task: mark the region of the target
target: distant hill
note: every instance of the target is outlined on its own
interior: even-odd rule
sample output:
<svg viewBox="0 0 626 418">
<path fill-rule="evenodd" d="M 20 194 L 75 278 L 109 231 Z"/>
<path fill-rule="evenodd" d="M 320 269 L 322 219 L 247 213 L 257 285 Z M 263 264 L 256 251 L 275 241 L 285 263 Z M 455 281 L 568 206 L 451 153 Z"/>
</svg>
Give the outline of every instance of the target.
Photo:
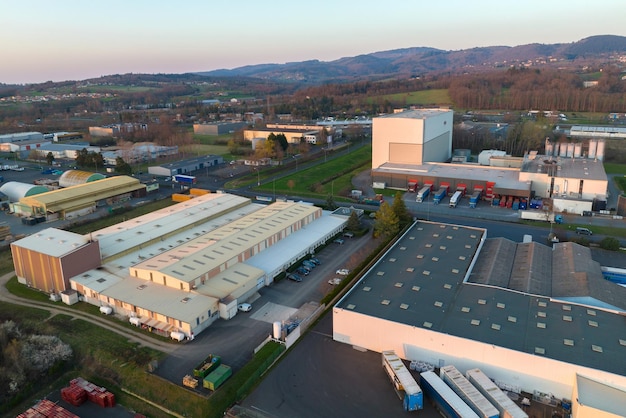
<svg viewBox="0 0 626 418">
<path fill-rule="evenodd" d="M 626 55 L 626 37 L 610 35 L 600 35 L 583 39 L 577 42 L 566 44 L 530 44 L 512 47 L 502 46 L 483 47 L 454 51 L 446 51 L 433 48 L 419 47 L 377 52 L 326 62 L 315 60 L 282 64 L 262 64 L 197 73 L 199 75 L 217 77 L 250 77 L 270 80 L 312 84 L 318 84 L 331 81 L 336 82 L 356 81 L 363 79 L 380 79 L 395 76 L 413 76 L 436 73 L 456 73 L 485 71 L 490 69 L 514 66 L 525 66 L 540 67 L 545 66 L 573 68 L 605 63 L 615 56 Z"/>
</svg>

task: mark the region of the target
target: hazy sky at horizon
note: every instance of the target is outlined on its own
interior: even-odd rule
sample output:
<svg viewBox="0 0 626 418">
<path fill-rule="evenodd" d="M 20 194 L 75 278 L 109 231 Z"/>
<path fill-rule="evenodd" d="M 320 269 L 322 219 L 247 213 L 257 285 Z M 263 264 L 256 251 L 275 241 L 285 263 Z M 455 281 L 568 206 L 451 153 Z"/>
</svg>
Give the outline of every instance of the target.
<svg viewBox="0 0 626 418">
<path fill-rule="evenodd" d="M 282 63 L 315 59 L 326 61 L 380 51 L 411 47 L 431 47 L 446 50 L 455 50 L 497 45 L 514 46 L 532 43 L 570 43 L 594 35 L 626 35 L 626 5 L 623 0 L 528 0 L 524 1 L 474 0 L 423 1 L 415 0 L 376 1 L 368 0 L 321 0 L 306 3 L 298 0 L 236 1 L 185 0 L 179 2 L 156 0 L 0 0 L 0 83 L 19 84 L 85 79 L 114 74 L 135 73 L 185 73 L 268 63 Z"/>
</svg>

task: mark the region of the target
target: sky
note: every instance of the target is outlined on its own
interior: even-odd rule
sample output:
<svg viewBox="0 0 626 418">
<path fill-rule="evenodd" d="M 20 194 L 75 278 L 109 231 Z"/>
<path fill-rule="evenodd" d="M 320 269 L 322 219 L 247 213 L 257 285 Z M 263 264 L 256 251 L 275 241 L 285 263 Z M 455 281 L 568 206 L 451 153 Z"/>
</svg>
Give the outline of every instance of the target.
<svg viewBox="0 0 626 418">
<path fill-rule="evenodd" d="M 295 62 L 315 59 L 324 61 L 388 50 L 412 47 L 430 47 L 446 50 L 459 50 L 482 46 L 569 43 L 594 35 L 626 35 L 626 6 L 623 0 L 527 0 L 523 1 L 503 0 L 359 0 L 221 0 L 0 0 L 0 84 L 25 84 L 49 81 L 83 80 L 107 75 L 131 73 L 188 73 L 258 64 Z"/>
</svg>

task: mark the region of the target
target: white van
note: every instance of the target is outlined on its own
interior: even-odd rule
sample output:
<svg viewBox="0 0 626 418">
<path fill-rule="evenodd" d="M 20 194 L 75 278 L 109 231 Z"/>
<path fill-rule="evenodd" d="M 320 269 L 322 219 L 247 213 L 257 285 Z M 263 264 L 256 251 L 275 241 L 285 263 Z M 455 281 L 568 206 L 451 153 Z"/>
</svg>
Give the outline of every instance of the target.
<svg viewBox="0 0 626 418">
<path fill-rule="evenodd" d="M 583 235 L 591 235 L 593 234 L 592 231 L 587 228 L 581 227 L 577 227 L 576 230 L 576 234 Z"/>
</svg>

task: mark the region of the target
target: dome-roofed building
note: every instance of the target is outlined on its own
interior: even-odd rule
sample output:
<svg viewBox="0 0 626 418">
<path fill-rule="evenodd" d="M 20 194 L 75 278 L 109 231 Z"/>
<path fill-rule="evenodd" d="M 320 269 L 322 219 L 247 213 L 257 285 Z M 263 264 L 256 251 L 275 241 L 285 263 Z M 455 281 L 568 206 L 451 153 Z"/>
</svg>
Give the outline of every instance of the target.
<svg viewBox="0 0 626 418">
<path fill-rule="evenodd" d="M 59 186 L 64 188 L 104 179 L 106 176 L 102 174 L 98 173 L 94 173 L 80 170 L 66 170 L 59 178 Z"/>
<path fill-rule="evenodd" d="M 10 202 L 18 202 L 21 198 L 35 195 L 48 192 L 50 190 L 43 186 L 20 182 L 10 181 L 0 186 L 0 192 L 4 193 L 8 198 Z"/>
</svg>

